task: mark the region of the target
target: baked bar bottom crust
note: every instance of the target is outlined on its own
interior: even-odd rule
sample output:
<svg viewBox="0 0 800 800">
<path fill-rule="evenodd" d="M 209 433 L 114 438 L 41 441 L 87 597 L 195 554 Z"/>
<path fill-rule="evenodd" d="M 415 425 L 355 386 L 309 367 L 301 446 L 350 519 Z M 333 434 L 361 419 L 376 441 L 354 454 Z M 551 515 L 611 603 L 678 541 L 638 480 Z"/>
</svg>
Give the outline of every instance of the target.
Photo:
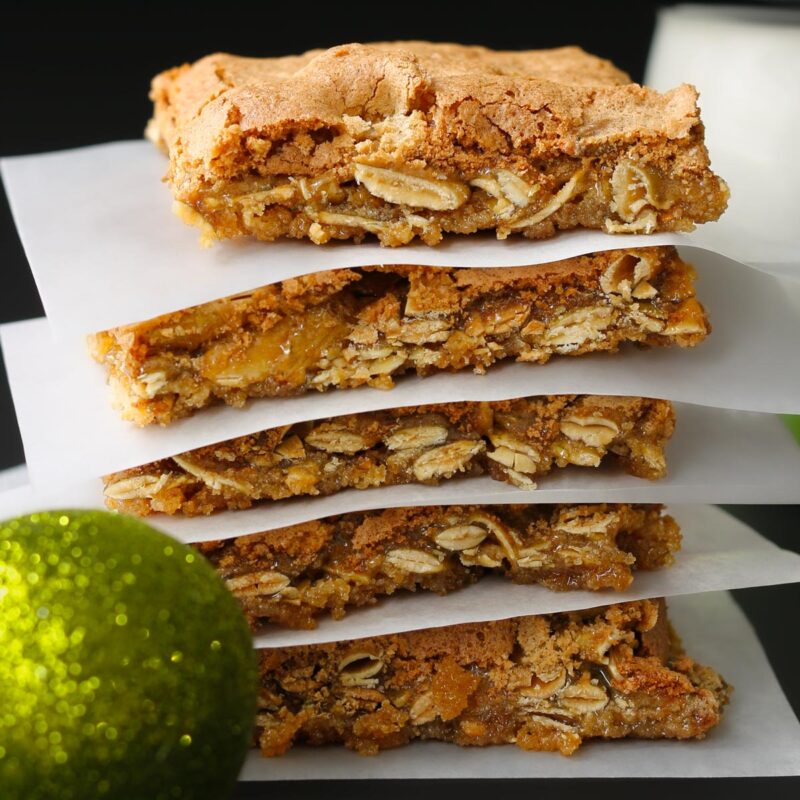
<svg viewBox="0 0 800 800">
<path fill-rule="evenodd" d="M 197 544 L 197 548 L 209 559 L 239 601 L 255 631 L 269 623 L 295 628 L 316 628 L 316 618 L 324 613 L 340 619 L 352 608 L 371 604 L 398 591 L 431 591 L 443 595 L 467 586 L 492 573 L 503 575 L 515 583 L 537 583 L 554 590 L 625 590 L 633 580 L 633 569 L 657 569 L 672 564 L 681 539 L 677 523 L 658 506 L 603 504 L 575 505 L 446 506 L 381 510 L 345 514 L 230 540 Z"/>
<path fill-rule="evenodd" d="M 257 741 L 265 756 L 279 756 L 295 743 L 318 745 L 338 742 L 365 755 L 421 738 L 472 746 L 514 743 L 524 750 L 557 751 L 569 756 L 588 739 L 645 738 L 690 739 L 704 737 L 719 721 L 731 688 L 710 668 L 694 663 L 683 651 L 667 620 L 666 607 L 662 600 L 645 600 L 588 610 L 447 627 L 351 641 L 262 651 L 260 708 L 257 718 Z"/>
<path fill-rule="evenodd" d="M 418 483 L 433 485 L 456 476 L 485 474 L 525 489 L 536 489 L 536 480 L 559 466 L 597 467 L 605 460 L 613 460 L 630 474 L 649 479 L 662 478 L 666 470 L 664 447 L 674 428 L 674 413 L 670 402 L 656 399 L 584 395 L 561 395 L 492 402 L 466 402 L 401 408 L 343 416 L 281 427 L 211 445 L 104 477 L 104 493 L 108 507 L 141 516 L 156 512 L 191 515 L 251 507 L 254 503 L 291 497 L 328 495 L 347 489 Z"/>
<path fill-rule="evenodd" d="M 578 355 L 599 351 L 615 352 L 623 344 L 695 346 L 711 329 L 694 291 L 694 272 L 670 246 L 645 249 L 596 253 L 547 264 L 514 268 L 455 268 L 383 266 L 315 273 L 146 321 L 105 331 L 89 337 L 91 354 L 106 368 L 114 402 L 123 417 L 140 425 L 166 424 L 219 401 L 241 407 L 250 399 L 363 386 L 390 389 L 396 377 L 410 371 L 420 375 L 471 368 L 480 374 L 503 359 L 542 365 L 555 355 Z"/>
</svg>

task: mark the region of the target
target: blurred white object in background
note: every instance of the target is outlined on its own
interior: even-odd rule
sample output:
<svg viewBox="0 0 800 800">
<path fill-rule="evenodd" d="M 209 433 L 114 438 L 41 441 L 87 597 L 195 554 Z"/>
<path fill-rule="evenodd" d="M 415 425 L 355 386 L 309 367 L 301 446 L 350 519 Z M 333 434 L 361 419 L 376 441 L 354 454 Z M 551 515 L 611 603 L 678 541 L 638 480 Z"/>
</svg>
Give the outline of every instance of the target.
<svg viewBox="0 0 800 800">
<path fill-rule="evenodd" d="M 786 272 L 797 274 L 800 269 L 800 9 L 683 5 L 659 10 L 644 83 L 662 91 L 686 82 L 695 85 L 700 93 L 700 106 L 713 168 L 731 187 L 731 201 L 722 223 L 702 225 L 699 232 L 703 245 L 713 248 L 720 240 L 735 237 L 739 259 L 767 265 L 786 264 Z"/>
</svg>

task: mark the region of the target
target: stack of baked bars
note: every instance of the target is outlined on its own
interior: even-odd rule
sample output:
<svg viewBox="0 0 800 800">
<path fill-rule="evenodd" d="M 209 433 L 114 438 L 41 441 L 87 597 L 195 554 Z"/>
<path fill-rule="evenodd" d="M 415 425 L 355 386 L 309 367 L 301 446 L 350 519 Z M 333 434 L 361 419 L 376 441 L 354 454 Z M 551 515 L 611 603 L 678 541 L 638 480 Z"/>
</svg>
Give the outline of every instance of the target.
<svg viewBox="0 0 800 800">
<path fill-rule="evenodd" d="M 406 42 L 347 46 L 274 60 L 215 55 L 161 74 L 153 82 L 154 115 L 147 134 L 169 156 L 168 180 L 179 216 L 200 228 L 203 244 L 233 237 L 309 239 L 308 248 L 351 246 L 375 236 L 387 248 L 418 241 L 434 248 L 447 236 L 547 238 L 580 227 L 616 234 L 684 231 L 719 217 L 727 205 L 727 187 L 710 169 L 694 90 L 686 85 L 664 94 L 636 85 L 610 63 L 574 48 L 508 53 L 474 47 Z M 451 593 L 492 575 L 557 591 L 627 589 L 638 571 L 668 568 L 682 540 L 677 524 L 660 506 L 627 504 L 540 505 L 533 490 L 555 470 L 596 468 L 607 461 L 644 480 L 659 480 L 668 468 L 664 449 L 675 423 L 672 405 L 658 398 L 580 395 L 532 396 L 497 402 L 461 402 L 393 408 L 389 391 L 384 409 L 297 422 L 217 443 L 104 477 L 107 506 L 132 514 L 209 515 L 295 497 L 314 498 L 351 489 L 460 481 L 464 504 L 360 510 L 199 546 L 222 574 L 256 630 L 277 626 L 304 628 L 407 591 Z M 167 425 L 219 403 L 240 406 L 270 398 L 369 386 L 388 391 L 404 375 L 471 369 L 490 382 L 493 364 L 506 360 L 527 361 L 533 374 L 549 360 L 640 345 L 693 347 L 711 330 L 693 285 L 694 272 L 673 247 L 626 248 L 623 234 L 616 249 L 523 267 L 433 267 L 422 264 L 374 265 L 311 273 L 90 337 L 91 354 L 105 366 L 122 417 L 140 425 Z M 598 608 L 418 630 L 356 640 L 264 650 L 257 741 L 265 755 L 279 755 L 296 743 L 342 743 L 366 754 L 421 738 L 469 745 L 516 743 L 521 749 L 572 752 L 587 738 L 700 738 L 717 724 L 730 691 L 722 677 L 684 654 L 660 598 L 602 606 Z M 531 504 L 470 505 L 470 476 L 481 474 L 531 492 Z M 265 278 L 269 277 L 269 244 L 264 244 Z"/>
<path fill-rule="evenodd" d="M 702 405 L 775 413 L 795 410 L 800 385 L 782 369 L 795 320 L 780 284 L 715 253 L 673 247 L 698 238 L 676 236 L 721 216 L 728 199 L 727 185 L 710 170 L 695 89 L 685 85 L 664 94 L 634 84 L 611 64 L 575 48 L 511 53 L 454 45 L 401 42 L 345 46 L 275 60 L 213 55 L 155 77 L 149 137 L 167 157 L 143 140 L 9 160 L 2 165 L 11 205 L 49 316 L 0 330 L 35 492 L 13 514 L 49 507 L 101 505 L 143 518 L 199 548 L 239 600 L 261 651 L 261 688 L 254 743 L 268 757 L 299 748 L 280 762 L 249 759 L 247 777 L 349 777 L 340 744 L 367 755 L 419 739 L 572 753 L 587 739 L 700 739 L 718 724 L 732 689 L 713 669 L 691 660 L 670 625 L 663 596 L 797 579 L 798 561 L 766 544 L 758 551 L 721 511 L 661 506 L 660 502 L 785 502 L 795 496 L 800 459 L 774 418 Z M 644 751 L 642 774 L 700 774 L 681 767 L 692 757 L 724 773 L 763 756 L 735 727 L 764 693 L 746 691 L 757 671 L 714 647 L 705 616 L 694 626 L 677 601 L 672 605 L 699 656 L 717 662 L 742 689 L 725 725 L 704 744 L 663 750 L 653 743 L 586 747 L 584 774 L 608 774 L 610 750 L 621 754 L 619 775 Z M 414 744 L 353 774 L 460 776 L 467 759 L 458 747 Z M 534 757 L 505 747 L 471 760 L 469 774 L 532 774 L 580 772 L 585 758 Z M 200 229 L 200 239 L 168 215 L 169 195 L 156 179 L 165 172 L 177 215 Z M 715 285 L 716 297 L 697 297 L 689 252 L 696 256 L 703 290 Z M 776 372 L 777 401 L 742 386 L 769 381 Z M 703 344 L 711 329 L 702 301 L 711 303 L 718 334 Z M 88 333 L 90 357 L 69 350 Z M 326 743 L 335 755 L 302 749 Z"/>
</svg>

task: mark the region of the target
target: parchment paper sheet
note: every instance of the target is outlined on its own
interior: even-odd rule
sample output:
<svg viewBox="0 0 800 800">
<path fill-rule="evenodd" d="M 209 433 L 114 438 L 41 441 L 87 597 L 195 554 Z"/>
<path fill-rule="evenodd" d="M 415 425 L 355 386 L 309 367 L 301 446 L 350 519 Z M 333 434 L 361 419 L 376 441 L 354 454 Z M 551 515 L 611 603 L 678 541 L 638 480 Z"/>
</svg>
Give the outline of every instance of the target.
<svg viewBox="0 0 800 800">
<path fill-rule="evenodd" d="M 627 475 L 610 466 L 596 469 L 580 468 L 558 469 L 540 480 L 538 489 L 525 491 L 485 476 L 444 481 L 440 486 L 409 485 L 345 491 L 328 497 L 304 497 L 259 505 L 250 509 L 192 518 L 153 516 L 158 525 L 183 540 L 196 541 L 225 538 L 284 526 L 339 513 L 396 506 L 471 503 L 636 502 L 665 503 L 797 503 L 800 486 L 800 450 L 780 418 L 770 415 L 728 411 L 683 405 L 677 407 L 678 426 L 668 448 L 669 475 L 660 481 L 651 482 Z M 101 484 L 96 478 L 79 480 L 80 452 L 53 453 L 50 457 L 57 466 L 62 458 L 75 466 L 76 475 L 60 482 L 46 477 L 38 482 L 39 490 L 55 504 L 76 502 L 93 507 L 102 507 Z M 36 500 L 27 489 L 20 489 L 12 497 L 20 513 L 36 509 Z M 47 443 L 36 436 L 36 452 L 40 465 L 47 466 Z"/>
<path fill-rule="evenodd" d="M 352 611 L 341 621 L 323 620 L 314 631 L 295 631 L 270 628 L 256 638 L 256 646 L 286 646 L 364 637 L 427 627 L 504 618 L 525 614 L 548 613 L 591 607 L 599 603 L 794 582 L 800 582 L 800 555 L 781 549 L 746 525 L 713 505 L 676 505 L 667 507 L 680 526 L 684 540 L 673 567 L 650 572 L 636 572 L 632 586 L 625 593 L 580 591 L 552 592 L 542 587 L 517 585 L 503 579 L 485 578 L 467 589 L 442 597 L 425 592 L 401 593 L 375 606 Z M 55 494 L 38 491 L 29 485 L 0 493 L 0 519 L 47 508 L 96 506 L 79 490 Z M 146 521 L 174 536 L 161 516 Z"/>
<path fill-rule="evenodd" d="M 299 498 L 255 507 L 251 509 L 202 518 L 166 518 L 160 524 L 173 535 L 192 540 L 215 539 L 275 528 L 337 513 L 387 507 L 467 503 L 639 502 L 672 503 L 796 503 L 800 494 L 800 450 L 778 417 L 684 406 L 678 408 L 679 426 L 668 448 L 669 475 L 660 481 L 650 482 L 622 473 L 612 467 L 595 470 L 583 468 L 559 470 L 540 480 L 538 490 L 525 491 L 486 476 L 446 481 L 438 486 L 411 485 L 347 491 L 324 498 Z"/>
<path fill-rule="evenodd" d="M 296 748 L 281 758 L 265 759 L 253 750 L 240 776 L 244 780 L 278 780 L 438 778 L 729 777 L 800 775 L 800 726 L 779 685 L 752 626 L 728 593 L 711 593 L 676 598 L 669 600 L 670 616 L 691 658 L 715 668 L 736 688 L 720 725 L 701 741 L 644 741 L 626 740 L 589 743 L 568 759 L 555 753 L 526 753 L 513 746 L 485 748 L 465 748 L 439 743 L 418 743 L 384 752 L 373 758 L 361 757 L 340 747 Z"/>
<path fill-rule="evenodd" d="M 800 412 L 800 374 L 796 353 L 800 323 L 800 285 L 768 277 L 712 253 L 697 250 L 701 295 L 707 302 L 714 329 L 709 338 L 694 349 L 626 347 L 621 353 L 555 358 L 543 366 L 509 363 L 496 366 L 483 376 L 467 371 L 399 379 L 396 388 L 388 392 L 367 388 L 252 401 L 244 410 L 220 405 L 166 427 L 152 426 L 142 430 L 120 418 L 111 405 L 103 369 L 91 360 L 80 343 L 55 345 L 45 319 L 2 326 L 0 335 L 33 480 L 57 480 L 102 474 L 254 431 L 303 420 L 419 403 L 421 397 L 429 403 L 459 400 L 492 400 L 536 394 L 586 393 L 652 396 L 706 405 L 778 413 Z"/>
<path fill-rule="evenodd" d="M 127 141 L 39 155 L 5 158 L 0 167 L 13 214 L 47 312 L 59 335 L 82 334 L 151 317 L 313 271 L 378 264 L 422 264 L 434 266 L 501 266 L 543 263 L 597 250 L 692 242 L 691 237 L 673 234 L 615 236 L 593 231 L 578 231 L 543 242 L 531 242 L 516 236 L 499 243 L 493 235 L 457 237 L 434 248 L 419 244 L 397 248 L 381 248 L 375 241 L 359 245 L 340 243 L 318 247 L 306 241 L 281 241 L 268 244 L 246 240 L 220 242 L 210 249 L 200 248 L 198 232 L 171 215 L 172 194 L 161 181 L 168 162 L 148 141 Z"/>
<path fill-rule="evenodd" d="M 473 621 L 499 619 L 522 614 L 545 613 L 575 609 L 621 600 L 767 585 L 800 581 L 800 556 L 779 548 L 736 519 L 711 505 L 669 505 L 668 510 L 680 524 L 684 540 L 672 568 L 650 572 L 637 572 L 632 586 L 625 593 L 553 592 L 538 586 L 517 586 L 506 580 L 487 578 L 469 588 L 444 597 L 422 592 L 415 594 L 400 593 L 376 606 L 353 611 L 342 621 L 322 621 L 314 631 L 288 631 L 272 628 L 256 639 L 259 645 L 280 646 L 337 640 Z M 48 508 L 86 508 L 101 507 L 83 487 L 53 492 L 38 491 L 28 486 L 0 493 L 0 520 Z M 175 530 L 164 517 L 151 517 L 147 522 L 174 536 Z M 225 512 L 220 519 L 235 517 L 238 512 Z M 196 540 L 179 534 L 177 538 L 185 542 Z"/>
</svg>

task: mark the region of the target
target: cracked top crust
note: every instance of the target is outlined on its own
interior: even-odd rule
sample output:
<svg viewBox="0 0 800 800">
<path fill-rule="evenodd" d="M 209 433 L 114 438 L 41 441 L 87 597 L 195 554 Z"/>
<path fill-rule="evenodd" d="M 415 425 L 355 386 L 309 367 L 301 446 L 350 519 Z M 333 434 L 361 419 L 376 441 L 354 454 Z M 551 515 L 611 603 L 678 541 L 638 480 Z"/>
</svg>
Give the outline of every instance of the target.
<svg viewBox="0 0 800 800">
<path fill-rule="evenodd" d="M 577 157 L 596 154 L 606 149 L 642 144 L 641 162 L 677 157 L 683 170 L 703 171 L 708 165 L 694 88 L 686 84 L 663 94 L 629 82 L 629 77 L 608 62 L 572 47 L 538 51 L 496 52 L 480 47 L 412 42 L 349 44 L 289 57 L 259 60 L 218 53 L 158 75 L 153 82 L 151 96 L 155 103 L 155 135 L 171 154 L 170 180 L 185 193 L 256 170 L 260 175 L 313 175 L 344 168 L 366 148 L 368 155 L 441 169 L 478 170 L 502 163 L 511 170 L 525 159 L 561 154 Z"/>
</svg>

